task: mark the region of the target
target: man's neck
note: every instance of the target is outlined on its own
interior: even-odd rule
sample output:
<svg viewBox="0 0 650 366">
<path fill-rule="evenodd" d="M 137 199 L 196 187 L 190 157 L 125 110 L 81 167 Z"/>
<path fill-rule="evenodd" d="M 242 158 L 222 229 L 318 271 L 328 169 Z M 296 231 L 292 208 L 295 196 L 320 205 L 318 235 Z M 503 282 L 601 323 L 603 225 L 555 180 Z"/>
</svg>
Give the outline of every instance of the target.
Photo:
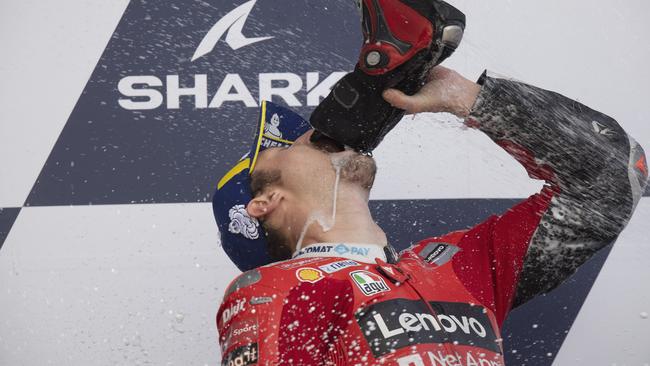
<svg viewBox="0 0 650 366">
<path fill-rule="evenodd" d="M 367 197 L 356 190 L 350 190 L 342 187 L 339 191 L 335 215 L 332 215 L 331 207 L 328 213 L 314 209 L 307 219 L 306 227 L 295 240 L 297 246 L 294 250 L 302 248 L 315 243 L 331 243 L 338 242 L 375 244 L 380 247 L 387 245 L 387 238 L 384 232 L 373 220 L 368 205 Z"/>
</svg>

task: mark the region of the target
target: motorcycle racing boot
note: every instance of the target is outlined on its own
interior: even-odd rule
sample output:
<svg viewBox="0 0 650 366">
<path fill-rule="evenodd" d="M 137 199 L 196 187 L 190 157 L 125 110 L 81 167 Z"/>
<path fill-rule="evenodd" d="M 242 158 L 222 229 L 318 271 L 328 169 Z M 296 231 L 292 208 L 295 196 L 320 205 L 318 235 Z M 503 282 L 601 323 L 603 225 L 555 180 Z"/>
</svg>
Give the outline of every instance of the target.
<svg viewBox="0 0 650 366">
<path fill-rule="evenodd" d="M 328 138 L 362 152 L 370 153 L 403 116 L 405 111 L 392 106 L 383 99 L 382 92 L 388 88 L 396 88 L 409 95 L 416 93 L 426 81 L 429 71 L 452 54 L 461 42 L 465 26 L 465 14 L 443 1 L 435 0 L 356 0 L 361 15 L 364 43 L 354 71 L 343 77 L 310 116 L 310 123 L 316 130 L 312 136 L 312 141 Z"/>
</svg>

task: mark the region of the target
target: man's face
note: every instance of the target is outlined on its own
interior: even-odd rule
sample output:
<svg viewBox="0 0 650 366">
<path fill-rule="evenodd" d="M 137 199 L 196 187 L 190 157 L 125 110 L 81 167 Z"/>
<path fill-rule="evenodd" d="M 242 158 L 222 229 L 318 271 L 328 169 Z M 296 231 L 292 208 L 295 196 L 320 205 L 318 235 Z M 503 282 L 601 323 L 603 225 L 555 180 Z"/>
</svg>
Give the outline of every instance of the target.
<svg viewBox="0 0 650 366">
<path fill-rule="evenodd" d="M 360 188 L 367 193 L 372 186 L 376 172 L 374 158 L 349 150 L 344 150 L 331 140 L 322 139 L 314 143 L 309 140 L 314 130 L 310 130 L 297 139 L 293 145 L 287 148 L 269 148 L 259 154 L 251 179 L 251 187 L 255 197 L 277 191 L 284 195 L 278 207 L 268 214 L 259 217 L 268 235 L 269 252 L 278 259 L 286 259 L 290 256 L 295 244 L 296 233 L 301 230 L 309 215 L 315 212 L 331 214 L 336 178 L 336 165 L 340 167 L 340 181 Z"/>
</svg>

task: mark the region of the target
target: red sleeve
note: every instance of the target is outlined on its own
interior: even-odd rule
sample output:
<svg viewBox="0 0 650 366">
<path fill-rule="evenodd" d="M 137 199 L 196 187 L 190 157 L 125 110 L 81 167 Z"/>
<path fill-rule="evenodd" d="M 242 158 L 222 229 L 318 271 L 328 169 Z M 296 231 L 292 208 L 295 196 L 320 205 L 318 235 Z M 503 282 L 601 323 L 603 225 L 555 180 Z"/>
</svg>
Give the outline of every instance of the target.
<svg viewBox="0 0 650 366">
<path fill-rule="evenodd" d="M 258 284 L 243 288 L 226 295 L 217 314 L 217 326 L 219 334 L 219 342 L 221 347 L 222 365 L 249 365 L 267 362 L 271 364 L 277 363 L 278 356 L 277 351 L 277 337 L 272 330 L 279 328 L 282 297 L 277 290 Z M 243 276 L 250 272 L 245 272 Z"/>
<path fill-rule="evenodd" d="M 492 216 L 469 230 L 450 233 L 444 236 L 421 241 L 413 249 L 419 255 L 428 244 L 439 242 L 456 246 L 461 249 L 452 257 L 452 265 L 457 276 L 471 294 L 495 313 L 500 327 L 511 307 L 516 294 L 518 280 L 532 239 L 553 195 L 553 191 L 548 187 L 538 194 L 534 195 L 514 206 L 501 216 Z"/>
<path fill-rule="evenodd" d="M 492 306 L 500 324 L 510 309 L 554 288 L 574 273 L 576 269 L 599 250 L 615 240 L 628 221 L 646 186 L 648 177 L 644 150 L 612 118 L 559 94 L 512 80 L 491 77 L 486 74 L 480 78 L 481 90 L 466 123 L 480 130 L 522 164 L 531 178 L 545 180 L 547 185 L 541 192 L 518 204 L 499 217 L 495 216 L 461 234 L 455 234 L 434 240 L 447 242 L 462 248 L 454 256 L 452 261 L 455 271 L 469 290 L 487 306 Z"/>
<path fill-rule="evenodd" d="M 454 258 L 453 264 L 455 272 L 473 294 L 485 303 L 490 304 L 495 312 L 499 325 L 501 325 L 512 305 L 516 294 L 518 279 L 523 267 L 530 243 L 540 222 L 542 215 L 546 211 L 553 194 L 550 188 L 545 188 L 541 193 L 534 195 L 511 208 L 500 217 L 493 216 L 484 222 L 469 230 L 457 244 L 462 249 Z M 477 267 L 480 271 L 476 272 Z"/>
<path fill-rule="evenodd" d="M 522 164 L 532 178 L 545 180 L 549 188 L 525 202 L 515 207 L 492 223 L 489 242 L 490 256 L 495 262 L 495 280 L 500 281 L 494 289 L 501 307 L 517 306 L 540 294 L 552 290 L 574 273 L 577 268 L 608 244 L 614 242 L 629 220 L 647 184 L 648 175 L 644 151 L 638 143 L 612 118 L 562 95 L 513 80 L 494 77 L 484 74 L 478 82 L 483 85 L 466 123 L 484 133 Z M 512 294 L 512 284 L 508 278 L 516 278 L 516 294 Z M 528 241 L 525 247 L 520 246 L 525 237 Z"/>
</svg>

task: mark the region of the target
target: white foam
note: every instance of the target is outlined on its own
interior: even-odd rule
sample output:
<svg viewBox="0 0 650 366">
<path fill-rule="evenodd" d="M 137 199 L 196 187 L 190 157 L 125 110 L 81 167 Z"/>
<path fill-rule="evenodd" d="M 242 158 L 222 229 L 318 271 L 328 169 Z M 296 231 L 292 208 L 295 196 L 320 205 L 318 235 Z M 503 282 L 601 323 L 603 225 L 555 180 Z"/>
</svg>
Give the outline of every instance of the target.
<svg viewBox="0 0 650 366">
<path fill-rule="evenodd" d="M 336 222 L 336 216 L 338 196 L 341 168 L 346 164 L 349 159 L 349 154 L 331 154 L 330 157 L 332 165 L 335 172 L 335 181 L 332 196 L 332 208 L 331 215 L 328 220 L 327 216 L 318 211 L 312 212 L 306 221 L 303 227 L 296 246 L 294 253 L 298 253 L 302 247 L 305 235 L 309 227 L 314 223 L 318 223 L 321 227 L 323 232 L 328 232 L 333 228 Z"/>
</svg>

